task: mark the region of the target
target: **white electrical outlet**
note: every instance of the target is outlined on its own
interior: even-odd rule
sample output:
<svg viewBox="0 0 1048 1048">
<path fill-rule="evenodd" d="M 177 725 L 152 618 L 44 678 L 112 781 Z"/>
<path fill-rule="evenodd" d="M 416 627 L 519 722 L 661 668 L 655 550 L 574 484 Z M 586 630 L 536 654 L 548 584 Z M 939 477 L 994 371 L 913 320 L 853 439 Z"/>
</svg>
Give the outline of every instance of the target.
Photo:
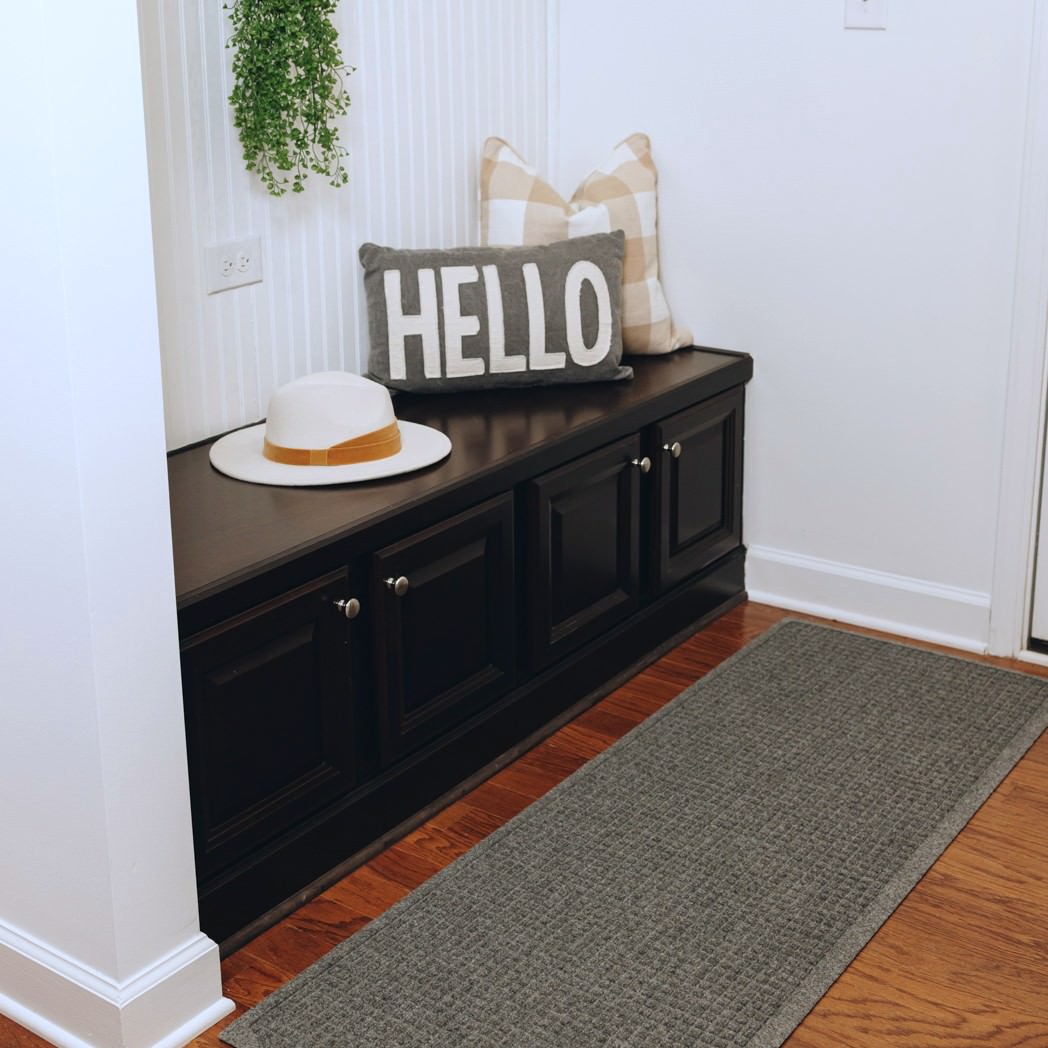
<svg viewBox="0 0 1048 1048">
<path fill-rule="evenodd" d="M 258 236 L 207 246 L 206 251 L 206 285 L 208 295 L 234 288 L 262 282 L 262 267 L 261 240 Z"/>
<path fill-rule="evenodd" d="M 844 28 L 849 29 L 886 29 L 886 14 L 887 0 L 845 0 L 845 15 Z"/>
</svg>

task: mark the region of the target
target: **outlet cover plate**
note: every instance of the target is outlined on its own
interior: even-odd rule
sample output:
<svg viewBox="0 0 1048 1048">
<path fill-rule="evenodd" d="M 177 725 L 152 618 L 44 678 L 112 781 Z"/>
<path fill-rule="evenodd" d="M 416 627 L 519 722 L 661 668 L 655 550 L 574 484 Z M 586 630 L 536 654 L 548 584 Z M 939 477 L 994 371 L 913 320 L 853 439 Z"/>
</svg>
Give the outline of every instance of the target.
<svg viewBox="0 0 1048 1048">
<path fill-rule="evenodd" d="M 263 279 L 262 268 L 261 239 L 257 235 L 207 246 L 205 253 L 206 277 L 206 288 L 209 295 L 259 282 Z"/>
<path fill-rule="evenodd" d="M 887 0 L 845 0 L 845 15 L 844 28 L 849 29 L 886 29 L 886 16 Z"/>
</svg>

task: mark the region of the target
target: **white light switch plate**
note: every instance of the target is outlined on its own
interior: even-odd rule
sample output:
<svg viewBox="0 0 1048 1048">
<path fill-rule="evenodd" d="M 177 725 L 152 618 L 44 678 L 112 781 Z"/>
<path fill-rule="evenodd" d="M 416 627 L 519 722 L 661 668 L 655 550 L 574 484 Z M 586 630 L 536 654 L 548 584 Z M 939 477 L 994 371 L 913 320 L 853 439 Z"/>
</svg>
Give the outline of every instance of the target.
<svg viewBox="0 0 1048 1048">
<path fill-rule="evenodd" d="M 262 281 L 262 261 L 260 237 L 255 236 L 208 246 L 206 250 L 206 286 L 208 295 Z"/>
<path fill-rule="evenodd" d="M 845 18 L 844 25 L 846 29 L 886 29 L 886 16 L 887 0 L 845 0 Z"/>
</svg>

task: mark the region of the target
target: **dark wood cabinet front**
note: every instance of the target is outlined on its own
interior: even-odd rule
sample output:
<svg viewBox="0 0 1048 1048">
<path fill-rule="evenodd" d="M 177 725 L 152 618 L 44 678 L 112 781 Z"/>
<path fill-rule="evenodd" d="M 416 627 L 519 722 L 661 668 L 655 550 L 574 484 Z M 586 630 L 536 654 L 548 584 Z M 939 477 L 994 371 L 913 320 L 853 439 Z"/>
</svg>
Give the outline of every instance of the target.
<svg viewBox="0 0 1048 1048">
<path fill-rule="evenodd" d="M 738 388 L 666 419 L 655 426 L 655 446 L 651 452 L 656 465 L 653 478 L 657 486 L 658 519 L 652 529 L 654 537 L 654 575 L 656 590 L 663 590 L 689 577 L 741 544 L 742 486 L 743 393 Z"/>
<path fill-rule="evenodd" d="M 194 832 L 198 869 L 201 875 L 221 869 L 349 789 L 355 781 L 352 632 L 355 626 L 334 603 L 354 597 L 347 570 L 327 575 L 202 634 L 189 638 L 181 650 Z"/>
<path fill-rule="evenodd" d="M 744 597 L 745 548 L 741 544 L 743 388 L 753 371 L 749 356 L 693 348 L 633 362 L 633 381 L 396 398 L 398 418 L 438 428 L 452 440 L 452 455 L 422 470 L 360 484 L 302 488 L 241 483 L 212 469 L 206 444 L 172 454 L 169 469 L 190 787 L 202 930 L 231 949 L 475 777 L 493 769 L 652 658 L 672 638 L 710 619 Z"/>
<path fill-rule="evenodd" d="M 530 660 L 533 668 L 544 667 L 621 620 L 637 607 L 639 600 L 639 532 L 640 482 L 644 473 L 639 436 L 633 436 L 596 451 L 530 482 L 527 487 L 528 559 L 528 627 L 530 631 Z"/>
<path fill-rule="evenodd" d="M 382 763 L 387 764 L 426 742 L 510 689 L 515 667 L 515 613 L 513 507 L 512 494 L 504 494 L 374 555 L 372 563 L 373 605 L 376 611 L 375 658 Z"/>
</svg>

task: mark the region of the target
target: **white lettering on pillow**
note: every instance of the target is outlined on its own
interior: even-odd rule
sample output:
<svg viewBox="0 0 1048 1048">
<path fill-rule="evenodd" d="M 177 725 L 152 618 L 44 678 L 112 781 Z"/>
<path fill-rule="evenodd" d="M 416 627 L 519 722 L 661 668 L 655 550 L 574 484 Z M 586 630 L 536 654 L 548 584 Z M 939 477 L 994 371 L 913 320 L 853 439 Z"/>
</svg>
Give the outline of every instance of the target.
<svg viewBox="0 0 1048 1048">
<path fill-rule="evenodd" d="M 522 264 L 529 321 L 529 366 L 531 370 L 551 370 L 564 368 L 566 361 L 566 354 L 562 352 L 547 353 L 545 349 L 546 339 L 544 302 L 538 265 L 532 261 Z"/>
<path fill-rule="evenodd" d="M 389 370 L 391 379 L 406 380 L 406 369 L 405 338 L 409 336 L 421 336 L 422 341 L 424 373 L 427 378 L 441 378 L 441 356 L 435 274 L 434 269 L 424 268 L 418 271 L 420 314 L 404 314 L 401 290 L 401 272 L 395 269 L 387 270 L 383 273 L 388 329 Z"/>
<path fill-rule="evenodd" d="M 593 366 L 603 360 L 610 350 L 612 338 L 612 315 L 609 289 L 603 273 L 597 265 L 587 260 L 579 260 L 572 265 L 565 279 L 565 302 L 566 334 L 568 350 L 573 360 L 581 366 Z M 582 326 L 582 287 L 587 281 L 592 287 L 597 299 L 598 329 L 593 346 L 586 346 Z"/>
<path fill-rule="evenodd" d="M 482 375 L 485 371 L 485 362 L 479 357 L 464 358 L 462 354 L 462 338 L 476 335 L 481 328 L 478 316 L 461 314 L 460 285 L 477 281 L 479 273 L 475 265 L 441 267 L 441 278 L 444 318 L 446 375 L 450 378 Z"/>
<path fill-rule="evenodd" d="M 527 360 L 523 354 L 505 354 L 505 327 L 501 283 L 496 265 L 489 264 L 482 267 L 485 290 L 488 319 L 489 353 L 489 367 L 492 374 L 523 372 L 527 371 Z"/>
<path fill-rule="evenodd" d="M 622 363 L 621 309 L 626 233 L 618 230 L 529 246 L 394 249 L 371 243 L 361 244 L 358 254 L 364 270 L 370 344 L 367 376 L 396 389 L 427 394 L 458 390 L 628 380 L 633 371 Z"/>
</svg>

